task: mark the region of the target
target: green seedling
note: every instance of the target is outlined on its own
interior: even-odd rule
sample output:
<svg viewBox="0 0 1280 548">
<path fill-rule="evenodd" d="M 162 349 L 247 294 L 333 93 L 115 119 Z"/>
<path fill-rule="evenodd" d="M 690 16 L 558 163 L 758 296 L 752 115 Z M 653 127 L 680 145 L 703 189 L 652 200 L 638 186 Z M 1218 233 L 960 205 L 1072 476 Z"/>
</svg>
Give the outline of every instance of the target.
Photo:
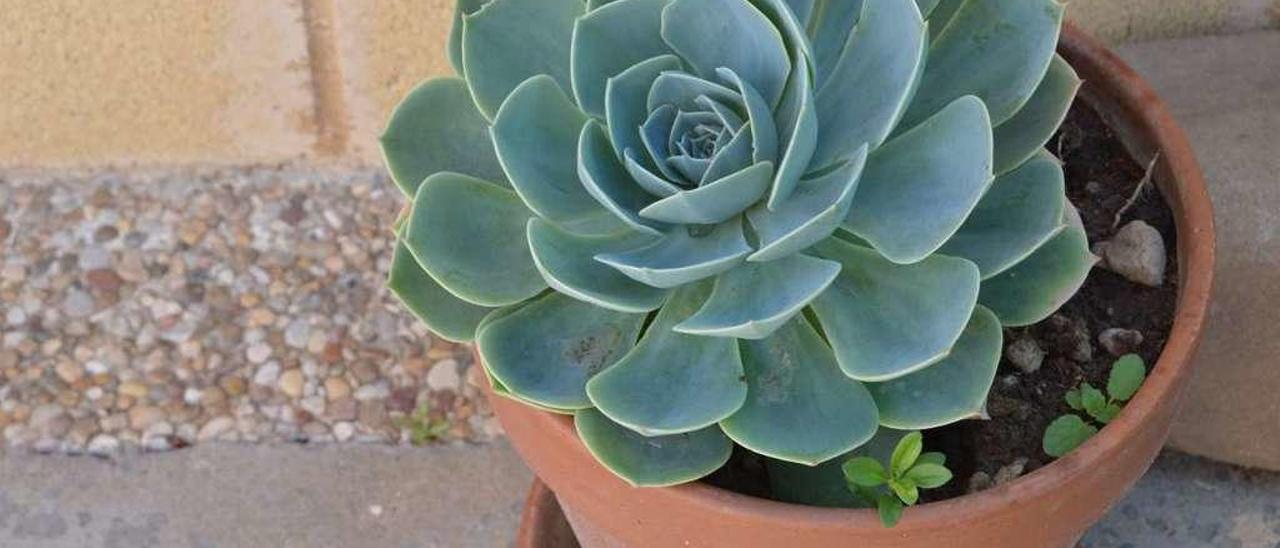
<svg viewBox="0 0 1280 548">
<path fill-rule="evenodd" d="M 1137 391 L 1145 379 L 1145 366 L 1142 358 L 1132 353 L 1120 358 L 1113 364 L 1106 388 L 1106 394 L 1086 382 L 1064 395 L 1070 409 L 1087 414 L 1087 418 L 1076 414 L 1068 414 L 1055 419 L 1046 429 L 1043 440 L 1043 449 L 1046 454 L 1055 457 L 1060 457 L 1070 452 L 1099 431 L 1099 425 L 1109 424 L 1120 412 L 1124 405 Z M 1089 423 L 1091 418 L 1097 425 Z"/>
<path fill-rule="evenodd" d="M 428 406 L 421 406 L 413 413 L 400 421 L 399 427 L 408 429 L 410 433 L 410 443 L 417 448 L 442 439 L 450 429 L 451 425 L 447 419 L 432 417 Z"/>
<path fill-rule="evenodd" d="M 938 452 L 922 452 L 922 433 L 912 432 L 902 438 L 895 448 L 887 467 L 873 458 L 864 456 L 852 458 L 843 464 L 842 469 L 849 489 L 866 504 L 877 508 L 882 522 L 886 528 L 895 527 L 905 508 L 918 503 L 920 490 L 940 487 L 950 481 L 953 475 L 945 466 L 946 456 Z"/>
</svg>

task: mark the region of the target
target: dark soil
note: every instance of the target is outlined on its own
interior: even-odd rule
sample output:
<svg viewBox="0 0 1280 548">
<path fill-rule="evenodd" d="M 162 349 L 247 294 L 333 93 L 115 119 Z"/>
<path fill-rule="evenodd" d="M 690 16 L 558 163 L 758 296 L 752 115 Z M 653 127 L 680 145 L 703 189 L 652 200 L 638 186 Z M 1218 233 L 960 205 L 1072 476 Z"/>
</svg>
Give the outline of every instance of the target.
<svg viewBox="0 0 1280 548">
<path fill-rule="evenodd" d="M 967 421 L 926 433 L 935 449 L 946 453 L 957 480 L 929 494 L 930 500 L 940 500 L 965 494 L 969 477 L 978 470 L 994 476 L 1001 467 L 1026 458 L 1025 472 L 1030 472 L 1054 460 L 1042 451 L 1042 435 L 1049 422 L 1070 411 L 1063 400 L 1066 392 L 1084 382 L 1104 388 L 1114 359 L 1096 340 L 1101 331 L 1113 327 L 1141 331 L 1144 341 L 1136 351 L 1149 366 L 1154 365 L 1167 340 L 1174 318 L 1178 288 L 1175 226 L 1172 213 L 1153 184 L 1148 182 L 1139 198 L 1122 214 L 1119 226 L 1140 218 L 1162 234 L 1168 253 L 1164 285 L 1159 289 L 1137 284 L 1104 269 L 1095 267 L 1081 291 L 1048 320 L 1027 328 L 1005 330 L 1005 343 L 1031 336 L 1046 353 L 1044 364 L 1036 373 L 1024 374 L 1003 361 L 988 400 L 989 421 Z M 1136 162 L 1101 118 L 1089 107 L 1078 101 L 1050 146 L 1064 163 L 1068 198 L 1080 211 L 1091 243 L 1109 240 L 1115 235 L 1115 218 L 1144 178 L 1147 167 Z"/>
<path fill-rule="evenodd" d="M 1042 452 L 1042 435 L 1049 422 L 1070 411 L 1064 401 L 1064 394 L 1084 381 L 1103 388 L 1115 358 L 1097 343 L 1099 332 L 1112 327 L 1139 330 L 1145 339 L 1137 351 L 1149 366 L 1154 365 L 1166 342 L 1174 317 L 1178 284 L 1175 228 L 1172 213 L 1153 184 L 1148 183 L 1139 198 L 1122 214 L 1119 226 L 1140 218 L 1162 233 L 1168 253 L 1164 285 L 1158 289 L 1136 284 L 1102 268 L 1094 268 L 1082 290 L 1049 319 L 1031 327 L 1005 330 L 1005 345 L 1021 338 L 1032 337 L 1047 354 L 1042 367 L 1034 373 L 1022 373 L 1003 360 L 988 401 L 989 420 L 966 421 L 924 433 L 928 450 L 944 452 L 956 477 L 943 488 L 922 492 L 924 501 L 937 501 L 966 494 L 970 477 L 980 471 L 994 477 L 1001 468 L 1023 459 L 1028 473 L 1054 460 Z M 1137 164 L 1095 111 L 1078 101 L 1049 147 L 1064 162 L 1068 197 L 1081 213 L 1091 243 L 1110 240 L 1115 233 L 1114 220 L 1145 176 L 1145 166 Z M 706 480 L 715 485 L 756 496 L 769 497 L 768 482 L 758 456 L 738 449 L 728 465 Z"/>
</svg>

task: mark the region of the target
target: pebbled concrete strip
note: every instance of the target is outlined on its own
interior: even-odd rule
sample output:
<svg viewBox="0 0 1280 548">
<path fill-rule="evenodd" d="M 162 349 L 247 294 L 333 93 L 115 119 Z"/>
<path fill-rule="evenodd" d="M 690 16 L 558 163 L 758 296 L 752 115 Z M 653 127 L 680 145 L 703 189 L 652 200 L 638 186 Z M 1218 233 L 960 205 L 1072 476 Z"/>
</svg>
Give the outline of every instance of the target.
<svg viewBox="0 0 1280 548">
<path fill-rule="evenodd" d="M 285 547 L 498 547 L 511 545 L 531 475 L 505 442 L 481 446 L 463 445 L 413 450 L 369 446 L 351 447 L 259 446 L 216 444 L 165 454 L 134 454 L 117 461 L 18 454 L 0 456 L 0 545 L 8 548 Z"/>
</svg>

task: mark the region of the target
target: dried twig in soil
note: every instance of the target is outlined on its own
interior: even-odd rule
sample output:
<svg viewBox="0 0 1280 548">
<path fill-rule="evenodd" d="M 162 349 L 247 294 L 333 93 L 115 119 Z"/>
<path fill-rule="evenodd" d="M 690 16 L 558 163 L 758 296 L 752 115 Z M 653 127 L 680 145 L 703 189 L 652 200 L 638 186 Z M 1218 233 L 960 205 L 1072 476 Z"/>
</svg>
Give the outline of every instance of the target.
<svg viewBox="0 0 1280 548">
<path fill-rule="evenodd" d="M 1129 198 L 1116 213 L 1111 227 L 1112 231 L 1117 229 L 1121 221 L 1123 216 L 1137 201 L 1141 195 L 1151 182 L 1155 166 L 1160 158 L 1160 153 L 1156 152 L 1148 165 L 1144 175 Z"/>
</svg>

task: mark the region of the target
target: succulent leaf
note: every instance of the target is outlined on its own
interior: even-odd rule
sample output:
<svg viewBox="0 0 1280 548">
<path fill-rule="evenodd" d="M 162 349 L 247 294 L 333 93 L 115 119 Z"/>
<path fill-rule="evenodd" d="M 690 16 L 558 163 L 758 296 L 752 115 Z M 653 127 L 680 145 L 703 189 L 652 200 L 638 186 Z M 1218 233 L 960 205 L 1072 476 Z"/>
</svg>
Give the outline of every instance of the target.
<svg viewBox="0 0 1280 548">
<path fill-rule="evenodd" d="M 671 0 L 617 0 L 591 11 L 576 21 L 573 36 L 571 58 L 571 69 L 574 95 L 584 111 L 602 119 L 605 114 L 605 92 L 607 80 L 640 62 L 650 58 L 670 53 L 670 49 L 660 36 L 662 10 Z"/>
<path fill-rule="evenodd" d="M 477 11 L 491 0 L 457 0 L 455 6 L 453 20 L 448 40 L 447 49 L 448 58 L 457 75 L 465 78 L 465 70 L 463 61 L 462 46 L 463 24 L 464 17 Z"/>
<path fill-rule="evenodd" d="M 1002 347 L 1002 333 L 998 318 L 989 310 L 979 305 L 958 340 L 944 359 L 919 371 L 885 382 L 867 384 L 881 415 L 881 424 L 894 429 L 924 429 L 942 426 L 981 414 L 998 365 Z"/>
<path fill-rule="evenodd" d="M 717 69 L 717 74 L 725 81 L 733 83 L 738 92 L 742 97 L 748 114 L 747 119 L 751 127 L 753 158 L 754 162 L 775 162 L 777 158 L 778 134 L 771 107 L 766 104 L 766 100 L 756 88 L 732 70 L 724 67 Z"/>
<path fill-rule="evenodd" d="M 672 55 L 662 55 L 645 60 L 630 67 L 607 80 L 605 93 L 606 115 L 613 149 L 620 159 L 628 149 L 638 152 L 649 151 L 649 155 L 644 157 L 646 161 L 661 164 L 657 150 L 648 149 L 641 137 L 649 132 L 637 132 L 636 128 L 642 125 L 656 127 L 665 126 L 665 132 L 660 132 L 664 142 L 676 115 L 675 109 L 671 108 L 655 120 L 655 109 L 646 108 L 644 104 L 656 80 L 662 73 L 678 69 L 680 65 L 679 59 Z"/>
<path fill-rule="evenodd" d="M 816 0 L 807 26 L 814 50 L 815 85 L 819 88 L 824 86 L 844 50 L 849 37 L 857 22 L 862 10 L 863 0 Z"/>
<path fill-rule="evenodd" d="M 652 437 L 644 436 L 613 422 L 597 410 L 587 409 L 578 412 L 575 417 L 575 425 L 580 439 L 601 464 L 632 485 L 639 487 L 659 487 L 675 485 L 695 480 L 712 472 L 727 462 L 732 452 L 733 443 L 714 425 L 694 432 Z"/>
<path fill-rule="evenodd" d="M 521 399 L 552 408 L 574 410 L 591 407 L 585 386 L 590 378 L 613 364 L 633 348 L 645 318 L 645 314 L 628 314 L 611 311 L 552 292 L 542 296 L 495 320 L 485 322 L 477 335 L 482 356 L 490 374 Z"/>
<path fill-rule="evenodd" d="M 667 292 L 635 281 L 618 271 L 593 259 L 598 254 L 622 251 L 652 242 L 655 237 L 625 229 L 618 233 L 603 235 L 579 235 L 563 230 L 544 220 L 535 218 L 529 220 L 527 234 L 534 262 L 545 280 L 555 290 L 597 306 L 624 312 L 646 312 L 657 309 L 667 297 Z"/>
<path fill-rule="evenodd" d="M 870 249 L 857 246 L 835 239 L 829 239 L 816 248 L 820 256 L 842 263 L 843 269 L 833 285 L 815 300 L 812 305 L 834 350 L 841 367 L 849 377 L 868 382 L 883 382 L 926 368 L 945 358 L 964 330 L 974 308 L 979 288 L 979 273 L 976 266 L 964 259 L 935 255 L 912 265 L 900 265 L 890 262 Z"/>
<path fill-rule="evenodd" d="M 707 170 L 700 180 L 700 185 L 706 185 L 738 172 L 748 169 L 752 166 L 752 156 L 755 142 L 753 138 L 754 124 L 748 124 L 740 127 L 738 132 L 724 145 L 718 148 L 715 155 L 707 165 Z M 742 208 L 750 205 L 759 197 L 754 197 L 751 201 L 740 207 L 736 208 L 734 212 L 740 212 Z M 767 190 L 771 181 L 766 179 L 764 187 Z"/>
<path fill-rule="evenodd" d="M 595 199 L 582 187 L 577 178 L 576 152 L 580 135 L 587 118 L 549 76 L 539 75 L 526 80 L 509 95 L 496 116 L 491 130 L 498 157 L 514 188 L 526 205 L 541 217 L 566 227 L 593 229 L 606 222 L 600 219 L 609 216 Z M 617 230 L 622 224 L 615 222 L 602 228 Z"/>
<path fill-rule="evenodd" d="M 1013 327 L 1030 325 L 1047 318 L 1079 290 L 1098 258 L 1091 253 L 1079 213 L 1068 203 L 1064 210 L 1065 229 L 1015 266 L 992 278 L 983 281 L 978 302 L 991 309 L 1000 319 L 1003 325 Z"/>
<path fill-rule="evenodd" d="M 943 254 L 969 259 L 979 267 L 984 279 L 992 277 L 1019 263 L 1066 227 L 1063 221 L 1065 182 L 1061 166 L 1056 158 L 1044 151 L 1015 170 L 997 178 L 960 230 L 938 251 Z"/>
<path fill-rule="evenodd" d="M 737 218 L 712 227 L 701 226 L 679 227 L 672 230 L 659 240 L 649 245 L 628 251 L 596 255 L 596 260 L 613 267 L 635 280 L 659 288 L 671 288 L 698 281 L 715 275 L 737 266 L 752 250 L 743 234 L 741 221 Z"/>
<path fill-rule="evenodd" d="M 682 72 L 666 71 L 653 80 L 653 84 L 647 96 L 647 108 L 654 111 L 664 105 L 671 105 L 680 111 L 691 112 L 699 112 L 699 101 L 704 97 L 729 105 L 742 105 L 744 100 L 739 93 L 725 86 L 695 75 Z"/>
<path fill-rule="evenodd" d="M 462 300 L 481 306 L 496 307 L 518 303 L 539 293 L 547 287 L 533 262 L 524 234 L 525 226 L 532 215 L 514 192 L 465 175 L 443 172 L 431 176 L 419 187 L 403 240 L 426 272 L 443 287 Z"/>
<path fill-rule="evenodd" d="M 766 338 L 797 314 L 832 283 L 841 269 L 841 264 L 800 254 L 795 254 L 779 260 L 761 263 L 750 263 L 721 274 L 717 279 L 711 296 L 698 312 L 674 327 L 676 331 L 697 335 L 759 339 Z"/>
<path fill-rule="evenodd" d="M 467 81 L 476 105 L 491 120 L 509 93 L 528 78 L 540 74 L 550 75 L 564 89 L 571 89 L 570 57 L 574 20 L 586 10 L 581 0 L 492 0 L 479 10 L 463 17 L 462 56 Z"/>
<path fill-rule="evenodd" d="M 932 9 L 926 14 L 926 18 L 929 23 L 930 37 L 930 42 L 936 40 L 946 28 L 959 10 L 967 0 L 938 0 Z"/>
<path fill-rule="evenodd" d="M 760 93 L 770 108 L 778 104 L 791 67 L 790 58 L 781 34 L 764 13 L 746 0 L 674 0 L 663 12 L 662 38 L 703 77 L 711 77 L 718 69 L 726 68 L 738 74 Z"/>
<path fill-rule="evenodd" d="M 757 249 L 747 261 L 760 262 L 776 260 L 808 248 L 831 235 L 847 215 L 865 164 L 867 155 L 865 145 L 852 159 L 829 173 L 805 182 L 785 203 L 774 211 L 760 204 L 747 211 L 747 216 L 759 242 Z"/>
<path fill-rule="evenodd" d="M 642 189 L 660 199 L 674 195 L 683 189 L 672 183 L 669 178 L 679 178 L 678 174 L 673 171 L 665 178 L 642 165 L 637 158 L 637 153 L 629 148 L 624 154 L 624 167 Z M 663 166 L 670 171 L 675 168 L 666 167 L 664 162 Z"/>
<path fill-rule="evenodd" d="M 489 137 L 487 123 L 472 101 L 464 80 L 453 78 L 430 79 L 412 90 L 395 110 L 381 139 L 381 144 L 391 178 L 406 196 L 413 197 L 422 181 L 432 174 L 447 171 L 469 175 L 505 186 L 508 180 L 500 165 Z"/>
<path fill-rule="evenodd" d="M 680 192 L 652 203 L 639 212 L 641 217 L 674 224 L 686 224 L 709 225 L 724 222 L 737 215 L 765 195 L 773 178 L 773 165 L 763 161 L 692 190 Z"/>
<path fill-rule="evenodd" d="M 919 10 L 923 17 L 929 17 L 932 12 L 937 6 L 940 0 L 916 0 Z"/>
<path fill-rule="evenodd" d="M 841 372 L 830 349 L 808 322 L 796 317 L 766 338 L 741 342 L 742 356 L 749 388 L 747 401 L 738 411 L 720 424 L 724 432 L 738 444 L 760 454 L 787 461 L 815 465 L 845 453 L 863 444 L 874 435 L 878 427 L 877 409 L 867 389 Z"/>
<path fill-rule="evenodd" d="M 455 342 L 471 341 L 480 322 L 492 309 L 471 304 L 454 296 L 432 279 L 419 265 L 403 242 L 397 242 L 388 281 L 388 287 L 414 315 L 431 330 L 445 339 Z"/>
<path fill-rule="evenodd" d="M 636 230 L 658 236 L 666 226 L 662 223 L 641 218 L 638 212 L 653 201 L 653 197 L 634 184 L 622 164 L 613 156 L 605 130 L 597 122 L 589 121 L 582 129 L 578 144 L 578 176 L 588 194 L 629 227 Z"/>
<path fill-rule="evenodd" d="M 803 23 L 808 21 L 813 11 L 814 5 L 816 0 L 781 0 L 782 3 L 787 5 L 791 12 L 799 23 Z M 772 3 L 778 3 L 776 0 Z"/>
<path fill-rule="evenodd" d="M 746 399 L 747 389 L 737 343 L 734 339 L 696 336 L 675 332 L 672 328 L 696 312 L 708 298 L 711 283 L 685 285 L 675 292 L 661 310 L 636 347 L 616 364 L 593 378 L 587 385 L 587 392 L 598 409 L 612 420 L 646 436 L 654 436 L 692 432 L 715 424 L 736 412 Z"/>
<path fill-rule="evenodd" d="M 1052 137 L 1065 118 L 1069 109 L 1082 82 L 1067 62 L 1059 56 L 1055 55 L 1045 76 L 1026 104 L 1011 118 L 994 129 L 995 159 L 995 173 L 1000 174 L 1008 172 L 1033 157 Z"/>
<path fill-rule="evenodd" d="M 925 62 L 927 41 L 925 25 L 914 0 L 864 0 L 862 7 L 861 23 L 854 30 L 828 78 L 816 94 L 817 116 L 822 122 L 819 126 L 818 146 L 813 161 L 817 166 L 825 166 L 845 157 L 864 144 L 875 150 L 885 141 L 905 111 Z M 866 86 L 873 81 L 880 85 Z"/>
<path fill-rule="evenodd" d="M 1012 117 L 1028 100 L 1044 76 L 1054 55 L 1063 15 L 1063 6 L 1056 0 L 967 0 L 958 9 L 944 30 L 931 44 L 927 63 L 918 92 L 903 121 L 904 126 L 909 127 L 925 119 L 960 97 L 971 95 L 979 97 L 986 106 L 993 124 L 998 125 Z"/>
<path fill-rule="evenodd" d="M 805 70 L 793 70 L 777 113 L 780 143 L 782 154 L 767 205 L 770 210 L 777 210 L 792 195 L 798 183 L 809 167 L 817 146 L 818 131 L 819 127 L 809 72 Z M 796 51 L 793 57 L 793 67 L 805 67 L 808 63 L 801 52 Z"/>
<path fill-rule="evenodd" d="M 886 258 L 897 263 L 911 263 L 924 259 L 944 244 L 960 227 L 991 183 L 992 140 L 989 120 L 983 103 L 975 97 L 968 96 L 959 99 L 919 126 L 887 143 L 871 155 L 846 224 L 853 233 L 868 241 Z"/>
</svg>

